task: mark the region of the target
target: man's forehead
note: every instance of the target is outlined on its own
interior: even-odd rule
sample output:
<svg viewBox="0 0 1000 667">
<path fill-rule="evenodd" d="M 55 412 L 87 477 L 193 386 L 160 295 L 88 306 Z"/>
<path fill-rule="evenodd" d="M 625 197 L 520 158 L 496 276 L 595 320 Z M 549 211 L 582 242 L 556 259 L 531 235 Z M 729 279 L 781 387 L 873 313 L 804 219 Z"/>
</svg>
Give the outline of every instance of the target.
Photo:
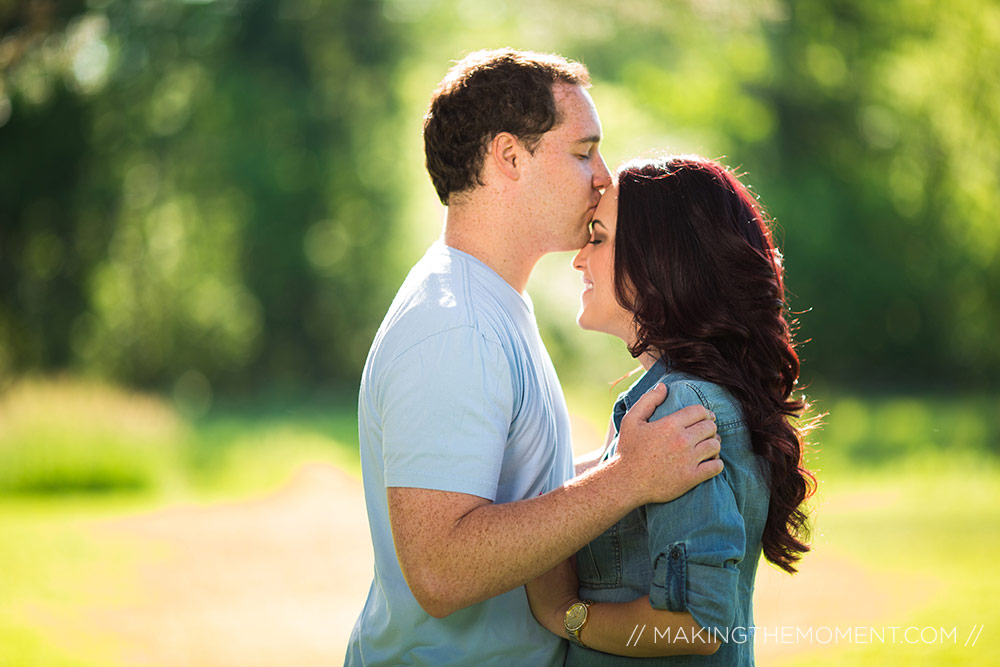
<svg viewBox="0 0 1000 667">
<path fill-rule="evenodd" d="M 561 122 L 551 131 L 558 131 L 571 141 L 575 143 L 598 143 L 601 138 L 601 126 L 597 113 L 590 96 L 585 89 L 576 85 L 557 83 L 552 87 Z"/>
</svg>

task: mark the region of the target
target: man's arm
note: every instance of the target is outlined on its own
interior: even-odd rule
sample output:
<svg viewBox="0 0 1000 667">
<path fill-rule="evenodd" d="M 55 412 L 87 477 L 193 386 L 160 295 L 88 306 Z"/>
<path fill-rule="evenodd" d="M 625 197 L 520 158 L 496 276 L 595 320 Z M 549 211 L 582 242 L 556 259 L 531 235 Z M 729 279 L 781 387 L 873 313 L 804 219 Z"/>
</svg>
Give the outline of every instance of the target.
<svg viewBox="0 0 1000 667">
<path fill-rule="evenodd" d="M 606 464 L 593 468 L 547 495 L 499 505 L 474 495 L 405 487 L 390 487 L 387 491 L 391 527 L 401 569 L 415 598 L 430 615 L 440 617 L 515 588 L 551 569 L 581 548 L 633 508 L 650 502 L 667 502 L 722 471 L 715 425 L 709 410 L 695 405 L 651 423 L 647 420 L 666 395 L 666 388 L 659 384 L 639 400 L 623 420 L 617 453 Z"/>
</svg>

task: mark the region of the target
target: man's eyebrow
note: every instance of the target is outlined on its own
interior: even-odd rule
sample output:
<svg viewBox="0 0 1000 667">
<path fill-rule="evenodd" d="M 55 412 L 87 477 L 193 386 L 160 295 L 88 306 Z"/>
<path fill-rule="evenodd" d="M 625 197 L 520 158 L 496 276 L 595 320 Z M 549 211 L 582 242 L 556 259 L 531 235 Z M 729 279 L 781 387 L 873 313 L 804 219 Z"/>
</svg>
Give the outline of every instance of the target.
<svg viewBox="0 0 1000 667">
<path fill-rule="evenodd" d="M 600 143 L 601 139 L 601 135 L 593 135 L 588 137 L 576 140 L 574 143 L 596 143 L 594 144 Z"/>
</svg>

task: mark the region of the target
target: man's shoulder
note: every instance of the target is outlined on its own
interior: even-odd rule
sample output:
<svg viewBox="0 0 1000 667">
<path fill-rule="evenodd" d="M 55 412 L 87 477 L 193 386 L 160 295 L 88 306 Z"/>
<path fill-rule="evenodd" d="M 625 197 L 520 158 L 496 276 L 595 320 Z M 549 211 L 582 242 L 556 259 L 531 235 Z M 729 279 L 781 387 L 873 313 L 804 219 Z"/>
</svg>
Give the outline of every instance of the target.
<svg viewBox="0 0 1000 667">
<path fill-rule="evenodd" d="M 377 343 L 386 353 L 397 354 L 422 342 L 456 330 L 467 330 L 469 335 L 487 342 L 502 345 L 508 330 L 516 325 L 507 312 L 507 305 L 495 293 L 497 287 L 483 270 L 460 254 L 433 247 L 411 270 L 392 303 L 379 331 Z"/>
</svg>

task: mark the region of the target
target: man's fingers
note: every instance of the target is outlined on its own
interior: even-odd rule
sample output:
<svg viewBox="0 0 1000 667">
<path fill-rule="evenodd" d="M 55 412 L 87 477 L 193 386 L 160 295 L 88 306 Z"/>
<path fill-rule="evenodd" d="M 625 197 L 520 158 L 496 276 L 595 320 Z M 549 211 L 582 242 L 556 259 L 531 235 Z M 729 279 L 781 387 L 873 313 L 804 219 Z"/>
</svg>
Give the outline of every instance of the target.
<svg viewBox="0 0 1000 667">
<path fill-rule="evenodd" d="M 694 448 L 695 455 L 698 461 L 703 462 L 718 457 L 721 450 L 721 444 L 718 438 L 711 437 L 698 443 Z"/>
<path fill-rule="evenodd" d="M 717 458 L 713 458 L 702 462 L 697 466 L 695 479 L 700 483 L 712 478 L 722 472 L 724 465 L 721 459 Z"/>
<path fill-rule="evenodd" d="M 715 421 L 708 419 L 704 419 L 688 427 L 685 431 L 685 436 L 690 438 L 689 442 L 696 443 L 714 437 L 717 433 L 717 426 Z"/>
<path fill-rule="evenodd" d="M 637 419 L 643 421 L 648 421 L 657 407 L 665 400 L 667 393 L 666 386 L 662 383 L 658 383 L 643 395 L 629 410 L 625 419 Z"/>
<path fill-rule="evenodd" d="M 682 428 L 690 427 L 700 422 L 708 420 L 714 422 L 714 414 L 702 405 L 692 405 L 683 408 L 659 421 L 668 421 L 672 422 L 674 426 Z"/>
</svg>

